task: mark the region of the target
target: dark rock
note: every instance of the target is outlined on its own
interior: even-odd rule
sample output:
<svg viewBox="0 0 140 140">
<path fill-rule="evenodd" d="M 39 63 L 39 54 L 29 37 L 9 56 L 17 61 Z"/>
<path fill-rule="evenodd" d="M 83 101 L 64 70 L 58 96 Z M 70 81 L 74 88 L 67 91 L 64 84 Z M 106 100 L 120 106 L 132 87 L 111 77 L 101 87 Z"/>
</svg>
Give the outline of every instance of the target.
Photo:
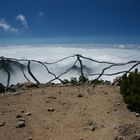
<svg viewBox="0 0 140 140">
<path fill-rule="evenodd" d="M 80 93 L 76 96 L 79 97 L 83 97 L 83 94 Z"/>
<path fill-rule="evenodd" d="M 135 114 L 136 117 L 140 117 L 140 114 L 138 113 Z"/>
<path fill-rule="evenodd" d="M 22 110 L 19 112 L 23 113 L 26 111 Z"/>
<path fill-rule="evenodd" d="M 48 108 L 47 111 L 50 112 L 54 112 L 55 109 L 53 108 Z"/>
<path fill-rule="evenodd" d="M 96 131 L 94 130 L 98 127 L 93 127 L 92 126 L 91 131 Z"/>
<path fill-rule="evenodd" d="M 4 126 L 5 124 L 5 122 L 1 120 L 0 123 L 0 127 Z"/>
<path fill-rule="evenodd" d="M 116 125 L 115 127 L 114 125 L 114 129 L 117 129 Z"/>
<path fill-rule="evenodd" d="M 16 118 L 22 118 L 22 116 L 19 112 L 16 116 Z"/>
<path fill-rule="evenodd" d="M 52 99 L 56 99 L 56 97 L 54 96 L 50 96 L 47 98 Z"/>
<path fill-rule="evenodd" d="M 108 94 L 108 92 L 104 92 L 104 94 Z"/>
</svg>

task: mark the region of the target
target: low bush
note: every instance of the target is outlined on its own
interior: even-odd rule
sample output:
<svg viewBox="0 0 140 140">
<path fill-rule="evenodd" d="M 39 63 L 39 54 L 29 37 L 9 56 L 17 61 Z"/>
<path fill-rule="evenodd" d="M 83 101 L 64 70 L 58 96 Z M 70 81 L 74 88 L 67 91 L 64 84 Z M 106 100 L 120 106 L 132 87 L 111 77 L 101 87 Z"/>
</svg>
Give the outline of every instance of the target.
<svg viewBox="0 0 140 140">
<path fill-rule="evenodd" d="M 140 71 L 139 73 L 137 68 L 135 71 L 136 72 L 132 72 L 128 75 L 125 74 L 125 76 L 124 74 L 120 82 L 120 92 L 122 95 L 124 99 L 124 100 L 128 107 L 131 111 L 135 111 L 140 113 Z"/>
<path fill-rule="evenodd" d="M 104 83 L 104 81 L 102 80 L 94 79 L 93 81 L 92 79 L 90 83 L 96 85 L 98 85 Z"/>
<path fill-rule="evenodd" d="M 73 85 L 77 85 L 78 83 L 77 79 L 75 78 L 77 77 L 73 77 L 70 79 L 70 83 Z"/>
<path fill-rule="evenodd" d="M 65 84 L 67 84 L 71 82 L 67 79 L 64 79 L 62 83 Z"/>
<path fill-rule="evenodd" d="M 78 82 L 80 84 L 84 84 L 89 81 L 88 78 L 89 77 L 84 76 L 80 76 Z"/>
</svg>

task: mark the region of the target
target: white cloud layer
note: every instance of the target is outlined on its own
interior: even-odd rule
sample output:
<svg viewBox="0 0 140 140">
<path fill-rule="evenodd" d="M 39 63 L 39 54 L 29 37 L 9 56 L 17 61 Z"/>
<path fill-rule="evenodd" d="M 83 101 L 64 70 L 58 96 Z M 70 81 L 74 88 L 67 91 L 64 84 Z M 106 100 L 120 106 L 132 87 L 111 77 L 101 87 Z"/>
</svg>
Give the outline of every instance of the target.
<svg viewBox="0 0 140 140">
<path fill-rule="evenodd" d="M 140 60 L 140 46 L 129 45 L 119 45 L 93 44 L 59 44 L 51 45 L 47 44 L 49 45 L 27 45 L 23 46 L 17 45 L 6 47 L 0 47 L 0 56 L 3 56 L 13 58 L 27 59 L 27 58 L 32 60 L 33 59 L 45 62 L 53 62 L 65 57 L 72 55 L 76 53 L 100 61 L 105 61 L 121 63 L 123 62 L 127 62 L 131 60 Z M 76 59 L 76 57 L 74 58 L 70 58 L 66 60 L 52 65 L 48 65 L 49 70 L 54 73 L 58 76 L 59 74 L 64 72 L 72 66 Z M 36 64 L 32 64 L 32 69 L 34 74 L 35 74 L 39 81 L 45 83 L 53 78 L 50 74 L 46 72 L 46 69 L 45 69 L 39 65 Z M 100 73 L 102 69 L 109 65 L 99 64 L 86 60 L 82 59 L 83 65 L 86 65 L 92 72 L 93 73 Z M 129 69 L 131 65 L 130 65 L 125 66 L 113 67 L 105 72 L 109 73 L 113 73 L 124 70 L 128 70 Z M 20 75 L 15 76 L 15 74 L 11 80 L 12 83 L 22 82 L 24 82 L 27 80 L 23 77 L 21 77 L 22 73 L 18 74 Z M 71 72 L 60 78 L 65 79 L 69 79 L 72 77 L 79 77 L 79 74 L 75 72 Z M 102 79 L 111 80 L 112 80 L 117 76 L 108 77 L 103 75 Z M 4 78 L 6 81 L 6 76 L 1 74 Z M 0 77 L 0 83 L 2 78 Z M 138 67 L 140 70 L 140 65 Z"/>
<path fill-rule="evenodd" d="M 15 17 L 16 20 L 21 22 L 24 27 L 28 28 L 28 23 L 26 17 L 22 14 L 20 14 Z"/>
<path fill-rule="evenodd" d="M 9 32 L 18 32 L 18 29 L 12 27 L 8 22 L 3 19 L 0 19 L 0 29 L 1 27 L 4 31 Z"/>
</svg>

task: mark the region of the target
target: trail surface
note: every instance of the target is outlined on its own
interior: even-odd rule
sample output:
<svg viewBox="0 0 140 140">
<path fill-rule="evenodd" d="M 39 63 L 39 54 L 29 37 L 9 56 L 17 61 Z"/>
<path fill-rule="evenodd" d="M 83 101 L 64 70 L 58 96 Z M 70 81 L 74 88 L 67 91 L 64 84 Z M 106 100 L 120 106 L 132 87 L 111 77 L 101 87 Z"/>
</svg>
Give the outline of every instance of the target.
<svg viewBox="0 0 140 140">
<path fill-rule="evenodd" d="M 134 112 L 130 112 L 126 107 L 120 94 L 119 93 L 119 87 L 115 87 L 109 86 L 101 85 L 96 87 L 88 86 L 56 86 L 35 88 L 25 89 L 19 89 L 19 94 L 15 95 L 8 93 L 4 95 L 0 95 L 0 120 L 4 121 L 5 125 L 0 128 L 0 140 L 30 140 L 28 139 L 37 140 L 113 140 L 118 137 L 122 137 L 126 140 L 139 140 L 135 138 L 140 134 L 139 124 L 140 126 L 140 117 L 136 117 Z M 25 127 L 20 128 L 16 128 L 17 119 L 15 115 L 20 114 L 25 120 Z M 28 116 L 24 115 L 28 112 L 32 114 Z"/>
</svg>

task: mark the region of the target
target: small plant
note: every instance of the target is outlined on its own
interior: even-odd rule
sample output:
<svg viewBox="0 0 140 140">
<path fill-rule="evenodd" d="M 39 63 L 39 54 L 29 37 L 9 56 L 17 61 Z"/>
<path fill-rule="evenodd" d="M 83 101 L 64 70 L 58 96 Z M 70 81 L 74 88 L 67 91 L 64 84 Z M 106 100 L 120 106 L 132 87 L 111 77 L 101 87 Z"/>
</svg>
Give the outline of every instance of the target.
<svg viewBox="0 0 140 140">
<path fill-rule="evenodd" d="M 70 83 L 73 85 L 77 85 L 78 83 L 78 82 L 76 78 L 77 77 L 71 77 Z"/>
<path fill-rule="evenodd" d="M 67 84 L 71 82 L 67 79 L 64 79 L 62 83 L 65 84 Z"/>
<path fill-rule="evenodd" d="M 85 76 L 82 76 L 82 74 L 79 78 L 78 83 L 81 84 L 85 84 L 88 80 L 89 79 Z"/>
<path fill-rule="evenodd" d="M 128 75 L 125 74 L 125 76 L 124 74 L 120 82 L 120 92 L 122 95 L 128 107 L 131 111 L 135 111 L 140 113 L 140 72 L 139 74 L 138 69 L 136 69 L 135 72 L 132 72 Z"/>
</svg>

